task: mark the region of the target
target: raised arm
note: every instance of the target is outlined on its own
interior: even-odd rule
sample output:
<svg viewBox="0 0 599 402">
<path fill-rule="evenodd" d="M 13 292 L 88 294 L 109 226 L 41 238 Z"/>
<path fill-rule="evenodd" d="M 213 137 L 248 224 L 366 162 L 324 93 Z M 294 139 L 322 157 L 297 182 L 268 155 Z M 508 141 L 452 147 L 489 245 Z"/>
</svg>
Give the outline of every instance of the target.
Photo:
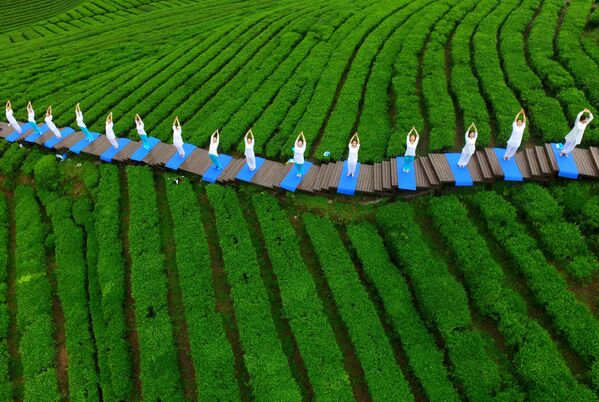
<svg viewBox="0 0 599 402">
<path fill-rule="evenodd" d="M 587 109 L 583 110 L 580 112 L 578 114 L 576 118 L 576 123 L 579 123 L 580 121 L 580 119 L 585 112 L 586 110 Z"/>
<path fill-rule="evenodd" d="M 7 100 L 6 106 L 6 110 L 8 111 L 12 109 L 10 100 Z"/>
<path fill-rule="evenodd" d="M 34 110 L 33 109 L 31 101 L 29 101 L 27 105 L 27 109 L 29 113 L 30 112 Z"/>
<path fill-rule="evenodd" d="M 52 108 L 53 107 L 49 106 L 46 112 L 46 117 L 50 117 L 48 116 L 52 115 Z"/>
<path fill-rule="evenodd" d="M 136 114 L 135 118 L 135 122 L 138 123 L 142 122 L 142 120 L 139 114 Z"/>
<path fill-rule="evenodd" d="M 111 123 L 113 118 L 112 116 L 112 112 L 111 111 L 107 117 L 106 121 L 106 125 L 107 124 Z"/>
</svg>

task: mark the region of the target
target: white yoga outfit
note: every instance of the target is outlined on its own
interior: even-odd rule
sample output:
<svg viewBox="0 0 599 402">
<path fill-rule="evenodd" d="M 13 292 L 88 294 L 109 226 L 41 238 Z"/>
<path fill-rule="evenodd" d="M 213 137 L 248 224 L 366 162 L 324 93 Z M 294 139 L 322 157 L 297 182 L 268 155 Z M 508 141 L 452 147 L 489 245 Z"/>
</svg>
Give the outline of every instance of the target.
<svg viewBox="0 0 599 402">
<path fill-rule="evenodd" d="M 504 157 L 511 158 L 515 153 L 520 146 L 522 141 L 523 134 L 526 124 L 524 123 L 520 126 L 518 126 L 517 122 L 513 122 L 512 127 L 512 132 L 510 137 L 507 143 L 506 151 L 505 152 Z"/>
<path fill-rule="evenodd" d="M 360 146 L 360 144 L 356 144 L 354 148 L 351 143 L 348 146 L 348 157 L 347 161 L 348 165 L 348 174 L 350 175 L 354 175 L 355 173 L 356 168 L 358 160 L 358 153 Z"/>
<path fill-rule="evenodd" d="M 184 143 L 182 139 L 182 131 L 181 127 L 178 127 L 174 125 L 172 126 L 173 132 L 173 144 L 176 149 L 181 157 L 185 157 L 185 152 L 183 147 Z"/>
<path fill-rule="evenodd" d="M 115 135 L 113 128 L 114 123 L 112 122 L 108 122 L 110 123 L 106 123 L 105 128 L 106 137 L 112 145 L 113 147 L 118 148 L 118 142 Z"/>
<path fill-rule="evenodd" d="M 35 123 L 35 114 L 34 110 L 30 110 L 32 111 L 28 111 L 28 122 Z"/>
<path fill-rule="evenodd" d="M 404 156 L 411 156 L 415 157 L 416 155 L 416 150 L 419 140 L 419 136 L 416 136 L 414 143 L 410 143 L 410 136 L 409 133 L 406 139 L 406 151 Z"/>
<path fill-rule="evenodd" d="M 139 120 L 141 121 L 136 121 L 136 129 L 138 134 L 141 135 L 147 135 L 144 128 L 144 124 L 143 121 Z"/>
<path fill-rule="evenodd" d="M 256 162 L 254 150 L 254 144 L 253 140 L 250 144 L 247 139 L 243 142 L 245 142 L 245 149 L 244 154 L 246 158 L 246 161 L 251 171 L 255 170 L 256 166 Z"/>
<path fill-rule="evenodd" d="M 592 121 L 594 117 L 592 113 L 584 124 L 580 120 L 584 112 L 580 112 L 577 116 L 575 124 L 571 131 L 566 135 L 565 140 L 566 141 L 562 152 L 566 153 L 570 153 L 575 147 L 581 143 L 585 130 L 588 124 Z"/>
<path fill-rule="evenodd" d="M 7 110 L 6 111 L 6 116 L 7 120 L 13 128 L 15 130 L 20 133 L 22 133 L 22 131 L 18 123 L 14 117 L 13 114 L 13 110 L 11 109 Z"/>
<path fill-rule="evenodd" d="M 211 140 L 209 148 L 209 154 L 211 155 L 218 156 L 218 150 L 217 152 L 220 139 L 217 139 L 216 143 Z"/>
<path fill-rule="evenodd" d="M 79 111 L 76 111 L 76 119 L 77 125 L 81 128 L 86 127 L 86 126 L 83 119 L 83 113 Z"/>
<path fill-rule="evenodd" d="M 468 130 L 465 134 L 465 144 L 462 150 L 460 158 L 457 164 L 462 167 L 467 165 L 475 151 L 475 146 L 478 133 L 474 131 L 474 135 L 471 139 L 469 136 Z"/>
<path fill-rule="evenodd" d="M 57 138 L 61 138 L 61 133 L 53 122 L 53 116 L 51 115 L 45 117 L 45 122 L 47 126 L 53 133 Z"/>
<path fill-rule="evenodd" d="M 303 164 L 304 162 L 304 155 L 306 148 L 306 144 L 304 144 L 300 147 L 296 144 L 294 148 L 294 155 L 293 159 L 295 164 Z"/>
</svg>

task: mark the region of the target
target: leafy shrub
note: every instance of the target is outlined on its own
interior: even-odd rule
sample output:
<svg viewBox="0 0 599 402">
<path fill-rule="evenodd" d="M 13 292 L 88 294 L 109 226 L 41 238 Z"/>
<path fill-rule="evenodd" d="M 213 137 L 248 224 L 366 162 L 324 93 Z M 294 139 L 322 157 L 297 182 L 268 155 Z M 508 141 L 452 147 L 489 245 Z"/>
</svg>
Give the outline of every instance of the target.
<svg viewBox="0 0 599 402">
<path fill-rule="evenodd" d="M 45 155 L 35 164 L 34 171 L 36 185 L 47 190 L 58 190 L 61 186 L 62 176 L 58 164 L 54 155 Z"/>
</svg>

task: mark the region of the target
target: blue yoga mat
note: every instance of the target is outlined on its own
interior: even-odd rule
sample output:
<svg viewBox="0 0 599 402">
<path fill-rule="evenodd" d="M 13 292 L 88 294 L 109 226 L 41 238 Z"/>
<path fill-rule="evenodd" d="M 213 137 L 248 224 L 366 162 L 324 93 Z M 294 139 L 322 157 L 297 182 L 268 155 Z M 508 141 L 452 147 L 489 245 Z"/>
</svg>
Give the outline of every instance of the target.
<svg viewBox="0 0 599 402">
<path fill-rule="evenodd" d="M 454 177 L 456 186 L 473 186 L 473 180 L 470 174 L 468 167 L 461 168 L 457 165 L 461 155 L 460 153 L 446 153 L 445 156 L 447 160 Z"/>
<path fill-rule="evenodd" d="M 61 130 L 61 138 L 57 138 L 56 136 L 53 136 L 44 143 L 44 146 L 51 149 L 52 148 L 58 143 L 67 137 L 75 132 L 75 130 L 69 127 L 68 127 Z"/>
<path fill-rule="evenodd" d="M 303 173 L 301 177 L 296 177 L 296 170 L 295 166 L 292 166 L 291 169 L 279 185 L 282 188 L 292 192 L 296 191 L 297 187 L 306 176 L 312 166 L 312 163 L 306 161 L 303 165 Z"/>
<path fill-rule="evenodd" d="M 97 139 L 100 137 L 100 134 L 95 132 L 91 132 L 93 139 L 94 140 L 90 141 L 85 137 L 83 138 L 78 142 L 72 146 L 71 146 L 69 150 L 74 153 L 78 154 Z"/>
<path fill-rule="evenodd" d="M 112 162 L 112 158 L 122 150 L 131 140 L 128 138 L 117 138 L 118 148 L 116 149 L 111 145 L 105 152 L 100 155 L 100 159 L 105 162 L 111 163 Z"/>
<path fill-rule="evenodd" d="M 509 181 L 523 181 L 523 177 L 516 161 L 515 157 L 510 158 L 508 161 L 504 160 L 505 149 L 499 148 L 493 148 L 500 166 L 504 174 L 504 180 Z"/>
<path fill-rule="evenodd" d="M 40 126 L 41 133 L 37 131 L 34 131 L 26 137 L 25 138 L 24 140 L 27 142 L 33 142 L 44 134 L 49 129 L 47 125 L 47 124 L 44 123 L 42 126 Z"/>
<path fill-rule="evenodd" d="M 183 147 L 185 153 L 185 157 L 180 157 L 178 151 L 172 157 L 166 164 L 166 167 L 173 170 L 178 170 L 183 163 L 192 153 L 197 147 L 192 144 L 184 144 Z"/>
<path fill-rule="evenodd" d="M 412 162 L 410 169 L 407 173 L 403 172 L 404 157 L 396 157 L 397 170 L 398 180 L 398 188 L 404 190 L 409 190 L 416 191 L 416 177 L 415 173 L 414 162 Z"/>
<path fill-rule="evenodd" d="M 358 181 L 360 169 L 361 164 L 357 162 L 354 177 L 347 177 L 348 168 L 348 164 L 346 160 L 343 165 L 342 171 L 339 180 L 337 188 L 337 193 L 352 196 L 355 194 L 356 186 Z M 291 169 L 294 170 L 294 168 Z"/>
<path fill-rule="evenodd" d="M 556 149 L 556 144 L 552 143 L 551 148 L 553 151 L 558 167 L 558 176 L 571 179 L 577 179 L 579 174 L 577 166 L 574 157 L 573 153 L 570 153 L 568 157 L 564 156 L 560 156 L 561 149 Z"/>
<path fill-rule="evenodd" d="M 143 148 L 143 144 L 131 155 L 129 159 L 133 161 L 141 162 L 150 152 L 160 141 L 159 139 L 152 137 L 148 137 L 148 140 L 150 144 L 150 146 L 147 150 Z"/>
<path fill-rule="evenodd" d="M 238 173 L 236 177 L 237 180 L 239 180 L 247 182 L 251 182 L 251 181 L 260 168 L 261 168 L 265 161 L 265 159 L 258 157 L 256 157 L 256 168 L 252 171 L 251 172 L 246 162 L 243 167 Z"/>
<path fill-rule="evenodd" d="M 11 143 L 14 142 L 20 137 L 27 132 L 32 129 L 29 123 L 25 124 L 21 126 L 22 133 L 18 133 L 18 131 L 14 130 L 11 134 L 6 137 L 6 140 Z M 35 133 L 35 131 L 32 132 Z"/>
<path fill-rule="evenodd" d="M 217 157 L 221 165 L 221 169 L 219 170 L 211 164 L 211 166 L 207 169 L 202 178 L 202 180 L 211 183 L 215 183 L 217 179 L 220 175 L 226 168 L 233 158 L 230 156 L 225 154 L 221 154 Z"/>
</svg>

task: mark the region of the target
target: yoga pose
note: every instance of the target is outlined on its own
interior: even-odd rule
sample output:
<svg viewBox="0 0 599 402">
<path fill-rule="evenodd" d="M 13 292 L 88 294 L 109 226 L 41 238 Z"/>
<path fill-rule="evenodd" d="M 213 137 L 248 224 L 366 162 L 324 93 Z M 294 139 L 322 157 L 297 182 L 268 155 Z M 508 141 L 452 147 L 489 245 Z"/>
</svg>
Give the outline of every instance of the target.
<svg viewBox="0 0 599 402">
<path fill-rule="evenodd" d="M 211 136 L 210 144 L 209 149 L 209 156 L 211 160 L 213 165 L 216 169 L 220 170 L 223 168 L 222 167 L 218 158 L 218 147 L 220 138 L 220 134 L 218 128 Z"/>
<path fill-rule="evenodd" d="M 254 171 L 256 168 L 256 162 L 254 150 L 254 136 L 251 127 L 245 135 L 245 149 L 244 154 L 250 171 Z"/>
<path fill-rule="evenodd" d="M 182 158 L 185 156 L 185 152 L 183 146 L 184 144 L 182 138 L 182 134 L 181 136 L 182 131 L 180 123 L 178 117 L 176 117 L 173 124 L 173 144 L 174 146 L 177 150 L 180 157 Z"/>
<path fill-rule="evenodd" d="M 34 110 L 30 101 L 29 101 L 27 105 L 28 117 L 28 122 L 32 129 L 39 135 L 43 134 L 42 133 L 41 129 L 38 127 L 35 121 L 35 114 Z"/>
<path fill-rule="evenodd" d="M 410 170 L 416 154 L 416 148 L 418 144 L 419 140 L 419 135 L 414 126 L 406 136 L 406 151 L 404 156 L 403 171 L 404 173 L 408 173 Z"/>
<path fill-rule="evenodd" d="M 61 133 L 53 122 L 52 109 L 50 105 L 46 111 L 45 122 L 47 126 L 52 132 L 55 136 L 57 138 L 61 138 Z"/>
<path fill-rule="evenodd" d="M 462 168 L 466 167 L 475 151 L 475 145 L 478 134 L 476 127 L 473 122 L 468 129 L 465 134 L 465 144 L 462 150 L 460 158 L 458 162 L 458 167 Z"/>
<path fill-rule="evenodd" d="M 5 111 L 7 120 L 14 129 L 16 131 L 20 134 L 22 134 L 22 130 L 15 118 L 14 118 L 10 100 L 8 100 L 6 104 L 6 106 Z"/>
<path fill-rule="evenodd" d="M 88 141 L 90 142 L 94 140 L 94 136 L 91 133 L 87 128 L 84 122 L 83 115 L 83 114 L 80 108 L 80 104 L 78 103 L 77 103 L 75 111 L 76 115 L 76 121 L 78 126 L 85 135 Z"/>
<path fill-rule="evenodd" d="M 306 149 L 305 138 L 303 131 L 298 135 L 295 142 L 295 146 L 291 149 L 294 153 L 293 161 L 296 168 L 296 177 L 302 177 L 303 171 L 304 158 L 304 154 Z"/>
<path fill-rule="evenodd" d="M 118 142 L 115 135 L 113 128 L 113 116 L 111 111 L 107 117 L 105 124 L 105 130 L 106 136 L 109 141 L 113 147 L 114 149 L 118 149 Z"/>
<path fill-rule="evenodd" d="M 144 129 L 144 124 L 139 114 L 136 114 L 135 118 L 136 128 L 142 142 L 143 147 L 146 151 L 150 149 L 150 143 L 147 134 Z"/>
<path fill-rule="evenodd" d="M 586 108 L 578 114 L 576 120 L 575 124 L 571 131 L 566 135 L 565 140 L 566 140 L 562 150 L 560 154 L 562 156 L 568 157 L 568 154 L 573 151 L 575 147 L 581 143 L 585 130 L 588 124 L 592 121 L 594 117 L 588 108 Z M 588 112 L 588 117 L 583 115 Z"/>
<path fill-rule="evenodd" d="M 512 132 L 507 144 L 506 150 L 504 154 L 504 160 L 509 160 L 515 153 L 521 144 L 523 133 L 526 126 L 526 116 L 523 108 L 516 116 L 513 123 L 512 128 Z M 520 115 L 522 115 L 522 120 L 520 119 Z"/>
<path fill-rule="evenodd" d="M 351 138 L 348 147 L 349 152 L 348 153 L 348 157 L 347 161 L 348 167 L 347 176 L 354 177 L 357 165 L 358 159 L 358 153 L 360 146 L 360 142 L 357 131 Z"/>
</svg>

